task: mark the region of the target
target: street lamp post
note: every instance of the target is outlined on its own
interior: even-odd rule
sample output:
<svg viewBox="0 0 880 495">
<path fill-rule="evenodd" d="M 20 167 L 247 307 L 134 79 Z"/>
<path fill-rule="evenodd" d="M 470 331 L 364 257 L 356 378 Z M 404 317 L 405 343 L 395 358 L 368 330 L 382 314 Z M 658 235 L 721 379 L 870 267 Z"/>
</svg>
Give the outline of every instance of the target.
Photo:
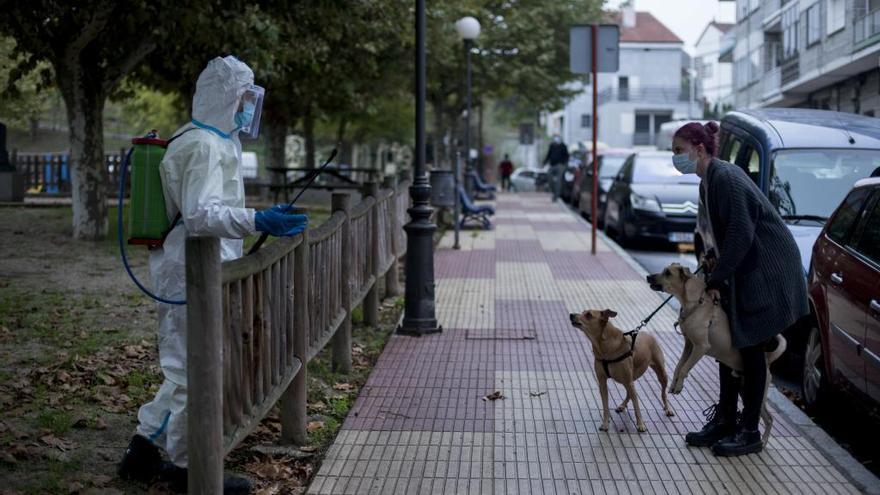
<svg viewBox="0 0 880 495">
<path fill-rule="evenodd" d="M 465 135 L 464 140 L 465 152 L 466 174 L 465 183 L 468 194 L 473 194 L 474 188 L 474 180 L 472 176 L 473 168 L 470 152 L 471 110 L 471 53 L 473 42 L 480 34 L 480 24 L 475 18 L 467 16 L 458 20 L 455 25 L 457 32 L 464 42 L 464 46 L 466 62 L 466 102 L 465 125 Z"/>
<path fill-rule="evenodd" d="M 412 220 L 403 227 L 407 234 L 407 253 L 405 265 L 406 284 L 405 289 L 404 319 L 396 332 L 413 335 L 422 335 L 442 331 L 435 317 L 433 254 L 433 235 L 437 227 L 431 220 L 433 210 L 430 206 L 431 189 L 425 170 L 425 110 L 426 88 L 425 25 L 425 0 L 416 0 L 416 119 L 416 151 L 413 183 L 409 190 L 413 206 L 407 210 Z"/>
</svg>

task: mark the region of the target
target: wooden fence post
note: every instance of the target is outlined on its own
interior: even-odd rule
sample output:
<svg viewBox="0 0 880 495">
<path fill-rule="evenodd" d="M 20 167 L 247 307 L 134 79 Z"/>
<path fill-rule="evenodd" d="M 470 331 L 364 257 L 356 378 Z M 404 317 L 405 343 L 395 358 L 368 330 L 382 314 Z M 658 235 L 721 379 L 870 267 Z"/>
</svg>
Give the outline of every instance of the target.
<svg viewBox="0 0 880 495">
<path fill-rule="evenodd" d="M 187 375 L 189 396 L 187 403 L 187 439 L 189 463 L 188 476 L 188 492 L 193 493 L 221 493 L 223 485 L 223 420 L 222 397 L 223 393 L 222 372 L 222 315 L 220 246 L 218 238 L 204 237 L 186 239 L 187 361 Z"/>
<path fill-rule="evenodd" d="M 370 250 L 368 260 L 371 274 L 374 276 L 374 282 L 372 286 L 369 290 L 363 302 L 364 316 L 364 324 L 371 326 L 375 326 L 378 322 L 379 296 L 379 241 L 379 210 L 378 205 L 379 197 L 379 184 L 376 182 L 370 182 L 363 185 L 364 196 L 372 196 L 376 201 L 369 213 L 371 220 Z"/>
<path fill-rule="evenodd" d="M 351 229 L 351 195 L 347 193 L 333 193 L 331 197 L 332 212 L 343 211 L 346 217 L 341 227 L 341 259 L 333 261 L 340 262 L 341 302 L 346 316 L 333 337 L 332 344 L 332 367 L 334 371 L 339 371 L 343 373 L 350 373 L 352 369 L 352 334 L 351 303 L 351 284 L 352 274 L 351 266 L 352 252 Z"/>
<path fill-rule="evenodd" d="M 301 234 L 303 238 L 301 243 L 294 249 L 294 343 L 293 348 L 294 356 L 301 360 L 302 366 L 280 399 L 282 429 L 281 434 L 281 441 L 288 444 L 303 445 L 308 442 L 306 426 L 307 420 L 307 368 L 309 353 L 308 347 L 310 328 L 308 300 L 309 260 L 308 229 Z"/>
<path fill-rule="evenodd" d="M 385 178 L 384 187 L 393 191 L 394 193 L 389 200 L 391 203 L 387 206 L 391 212 L 392 223 L 385 227 L 393 229 L 392 242 L 390 249 L 392 253 L 392 260 L 389 268 L 385 275 L 385 279 L 386 297 L 394 297 L 402 294 L 399 281 L 399 264 L 395 238 L 403 233 L 401 224 L 397 214 L 397 204 L 398 196 L 396 176 L 390 175 Z"/>
</svg>

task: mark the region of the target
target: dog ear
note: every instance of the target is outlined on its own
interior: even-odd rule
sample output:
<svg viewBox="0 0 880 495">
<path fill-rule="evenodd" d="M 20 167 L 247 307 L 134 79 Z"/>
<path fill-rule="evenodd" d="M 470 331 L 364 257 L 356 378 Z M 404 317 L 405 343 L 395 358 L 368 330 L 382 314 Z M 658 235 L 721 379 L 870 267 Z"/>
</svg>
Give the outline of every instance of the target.
<svg viewBox="0 0 880 495">
<path fill-rule="evenodd" d="M 679 267 L 679 275 L 681 282 L 686 283 L 690 275 L 690 270 L 686 267 Z"/>
<path fill-rule="evenodd" d="M 584 319 L 589 320 L 591 320 L 593 317 L 592 313 L 589 311 L 585 311 L 583 314 Z"/>
<path fill-rule="evenodd" d="M 608 321 L 608 319 L 612 318 L 617 316 L 617 313 L 612 310 L 608 309 L 604 309 L 601 314 L 603 322 L 604 321 Z"/>
</svg>

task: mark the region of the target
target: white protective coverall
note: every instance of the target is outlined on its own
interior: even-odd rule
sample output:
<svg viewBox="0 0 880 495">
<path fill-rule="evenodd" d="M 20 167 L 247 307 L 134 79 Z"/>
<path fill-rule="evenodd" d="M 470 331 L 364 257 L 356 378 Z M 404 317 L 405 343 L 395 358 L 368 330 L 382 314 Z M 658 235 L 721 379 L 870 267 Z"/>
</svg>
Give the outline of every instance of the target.
<svg viewBox="0 0 880 495">
<path fill-rule="evenodd" d="M 167 237 L 162 248 L 151 252 L 149 263 L 154 286 L 161 297 L 173 300 L 185 300 L 185 240 L 188 235 L 221 237 L 221 260 L 231 260 L 242 256 L 242 238 L 255 232 L 255 210 L 246 208 L 241 166 L 241 146 L 235 128 L 234 116 L 241 96 L 254 81 L 253 71 L 246 65 L 232 56 L 212 59 L 197 80 L 192 113 L 194 123 L 178 130 L 176 135 L 193 126 L 200 128 L 186 132 L 170 145 L 162 162 L 160 171 L 168 218 L 172 220 L 179 210 L 182 218 Z M 165 450 L 174 464 L 181 467 L 187 467 L 186 430 L 187 371 L 186 328 L 186 306 L 159 303 L 158 308 L 158 341 L 160 365 L 164 376 L 164 381 L 154 399 L 139 409 L 137 432 Z M 207 131 L 195 123 L 215 128 Z"/>
</svg>

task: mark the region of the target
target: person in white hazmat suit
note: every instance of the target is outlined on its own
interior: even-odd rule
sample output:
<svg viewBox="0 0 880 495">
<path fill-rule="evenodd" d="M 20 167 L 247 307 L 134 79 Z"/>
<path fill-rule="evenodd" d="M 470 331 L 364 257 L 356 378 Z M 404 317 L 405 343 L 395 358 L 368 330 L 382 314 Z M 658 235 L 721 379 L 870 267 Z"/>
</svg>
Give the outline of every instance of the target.
<svg viewBox="0 0 880 495">
<path fill-rule="evenodd" d="M 188 235 L 221 237 L 221 260 L 231 260 L 242 256 L 243 238 L 256 232 L 264 232 L 277 236 L 292 236 L 304 231 L 308 221 L 305 215 L 287 213 L 288 205 L 278 205 L 268 210 L 256 211 L 246 207 L 241 167 L 240 133 L 255 138 L 259 129 L 259 119 L 264 91 L 254 84 L 254 74 L 248 66 L 233 56 L 212 59 L 198 78 L 193 99 L 191 123 L 178 130 L 163 159 L 160 170 L 168 218 L 180 216 L 161 248 L 151 252 L 149 261 L 152 279 L 159 296 L 171 300 L 185 300 L 185 240 Z M 159 480 L 167 482 L 177 491 L 186 491 L 187 465 L 186 427 L 187 418 L 186 305 L 158 304 L 158 336 L 159 358 L 164 380 L 154 399 L 140 408 L 136 432 L 119 467 L 119 476 L 144 482 Z M 224 491 L 228 493 L 249 492 L 248 480 L 230 477 L 225 480 Z M 159 449 L 165 450 L 171 462 L 161 461 Z"/>
</svg>

